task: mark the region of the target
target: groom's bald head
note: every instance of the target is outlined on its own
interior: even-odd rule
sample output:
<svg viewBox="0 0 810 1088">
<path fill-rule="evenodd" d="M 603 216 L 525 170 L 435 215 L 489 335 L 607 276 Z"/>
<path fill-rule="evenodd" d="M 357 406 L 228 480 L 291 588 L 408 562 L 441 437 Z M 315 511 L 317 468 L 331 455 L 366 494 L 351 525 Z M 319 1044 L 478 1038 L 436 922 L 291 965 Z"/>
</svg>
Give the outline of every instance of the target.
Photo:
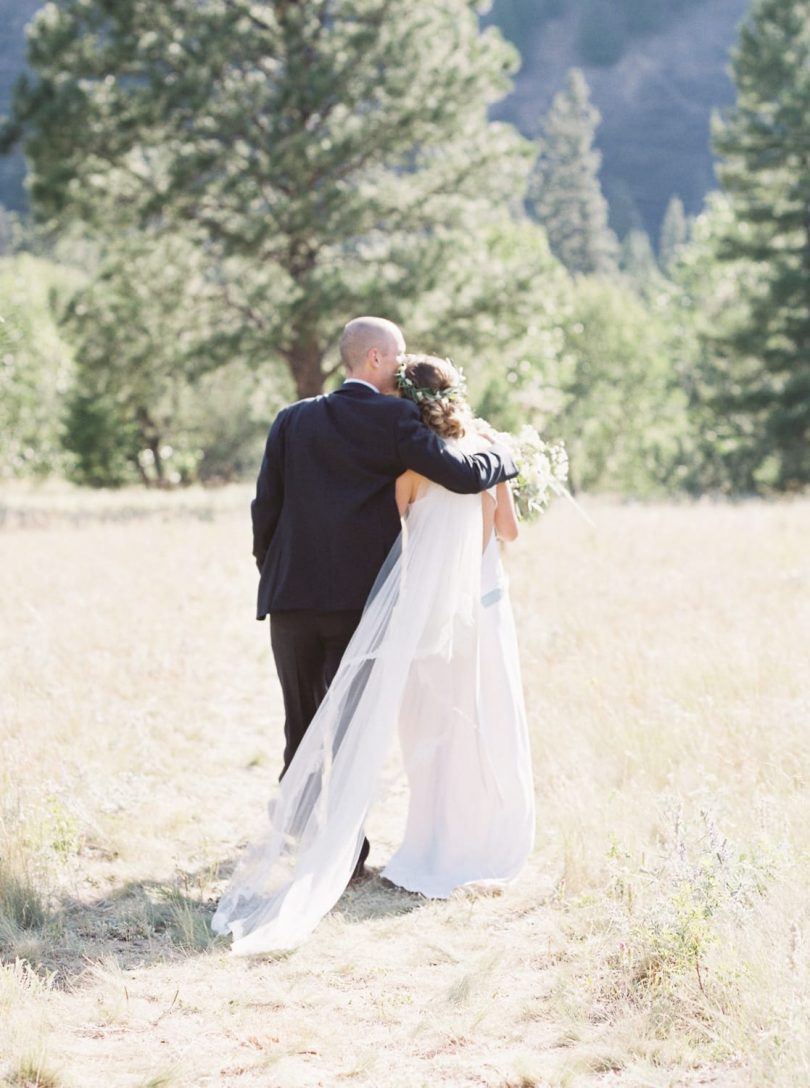
<svg viewBox="0 0 810 1088">
<path fill-rule="evenodd" d="M 345 326 L 340 341 L 340 354 L 348 376 L 368 381 L 384 392 L 393 391 L 397 358 L 405 349 L 404 337 L 398 326 L 387 319 L 370 316 L 363 316 L 352 320 Z"/>
</svg>

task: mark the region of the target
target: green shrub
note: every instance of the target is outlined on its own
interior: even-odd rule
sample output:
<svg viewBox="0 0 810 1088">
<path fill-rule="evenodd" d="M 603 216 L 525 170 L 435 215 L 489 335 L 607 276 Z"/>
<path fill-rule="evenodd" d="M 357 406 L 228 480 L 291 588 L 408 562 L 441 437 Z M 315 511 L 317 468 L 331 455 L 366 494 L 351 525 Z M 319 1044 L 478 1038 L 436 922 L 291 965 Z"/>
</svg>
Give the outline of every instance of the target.
<svg viewBox="0 0 810 1088">
<path fill-rule="evenodd" d="M 79 278 L 74 271 L 25 253 L 0 259 L 0 436 L 0 478 L 42 476 L 63 471 L 66 459 L 62 443 L 63 399 L 71 381 L 73 368 L 71 352 L 57 324 L 57 314 L 61 296 L 72 290 Z"/>
<path fill-rule="evenodd" d="M 68 476 L 77 484 L 95 487 L 119 487 L 134 480 L 139 446 L 137 430 L 135 424 L 109 394 L 93 394 L 74 389 L 69 397 L 65 423 L 64 445 L 74 458 L 68 469 Z"/>
</svg>

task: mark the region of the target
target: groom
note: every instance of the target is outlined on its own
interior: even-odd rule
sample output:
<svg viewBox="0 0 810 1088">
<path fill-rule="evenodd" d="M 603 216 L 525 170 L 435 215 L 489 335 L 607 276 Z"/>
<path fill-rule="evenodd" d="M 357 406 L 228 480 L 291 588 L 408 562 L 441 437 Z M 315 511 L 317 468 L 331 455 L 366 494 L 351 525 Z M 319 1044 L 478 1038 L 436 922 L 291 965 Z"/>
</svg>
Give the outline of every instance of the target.
<svg viewBox="0 0 810 1088">
<path fill-rule="evenodd" d="M 395 498 L 395 479 L 409 468 L 456 493 L 477 493 L 517 474 L 508 451 L 494 444 L 484 453 L 465 455 L 448 445 L 422 423 L 416 403 L 397 397 L 396 371 L 405 343 L 401 330 L 388 319 L 361 316 L 347 323 L 339 345 L 347 377 L 342 386 L 331 394 L 300 401 L 282 410 L 274 421 L 268 437 L 252 506 L 253 551 L 260 573 L 257 619 L 270 615 L 271 646 L 284 699 L 285 741 L 283 776 L 323 698 L 356 627 L 378 571 L 401 529 Z M 369 844 L 365 841 L 354 876 L 361 875 Z"/>
</svg>

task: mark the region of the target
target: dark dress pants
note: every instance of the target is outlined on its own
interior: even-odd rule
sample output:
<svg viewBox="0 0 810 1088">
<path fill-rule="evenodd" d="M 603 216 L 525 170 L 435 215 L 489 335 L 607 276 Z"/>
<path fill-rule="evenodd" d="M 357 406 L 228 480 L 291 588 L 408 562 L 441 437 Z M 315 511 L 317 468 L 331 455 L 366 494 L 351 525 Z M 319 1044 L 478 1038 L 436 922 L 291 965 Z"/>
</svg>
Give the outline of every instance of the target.
<svg viewBox="0 0 810 1088">
<path fill-rule="evenodd" d="M 319 612 L 302 610 L 272 613 L 270 617 L 271 646 L 282 691 L 285 711 L 285 743 L 283 777 L 337 670 L 346 648 L 361 618 L 362 611 Z M 368 841 L 364 840 L 360 861 L 368 855 Z"/>
<path fill-rule="evenodd" d="M 271 646 L 283 695 L 285 714 L 285 743 L 283 775 L 290 763 L 336 672 L 346 648 L 358 624 L 362 613 L 358 610 L 336 612 L 292 611 L 273 613 L 270 617 Z"/>
</svg>

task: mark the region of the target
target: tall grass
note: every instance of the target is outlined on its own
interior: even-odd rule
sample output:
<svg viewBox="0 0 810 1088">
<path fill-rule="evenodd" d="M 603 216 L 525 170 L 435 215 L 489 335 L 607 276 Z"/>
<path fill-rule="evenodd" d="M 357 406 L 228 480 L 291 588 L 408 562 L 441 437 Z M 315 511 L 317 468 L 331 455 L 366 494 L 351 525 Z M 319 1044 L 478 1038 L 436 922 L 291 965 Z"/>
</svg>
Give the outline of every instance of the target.
<svg viewBox="0 0 810 1088">
<path fill-rule="evenodd" d="M 47 918 L 47 913 L 40 889 L 34 882 L 25 859 L 15 859 L 7 856 L 0 859 L 0 927 L 13 927 L 20 930 L 29 930 L 43 927 Z"/>
<path fill-rule="evenodd" d="M 2 1084 L 8 1088 L 63 1088 L 64 1083 L 61 1077 L 50 1065 L 45 1057 L 37 1054 L 26 1056 L 4 1079 Z"/>
<path fill-rule="evenodd" d="M 163 516 L 164 495 L 150 516 L 100 521 L 104 497 L 93 496 L 83 513 L 47 517 L 48 496 L 38 498 L 38 528 L 19 528 L 0 537 L 0 762 L 7 801 L 1 835 L 0 1077 L 19 1077 L 31 1055 L 59 1055 L 65 1085 L 215 1084 L 304 1088 L 317 1083 L 417 1085 L 723 1086 L 805 1088 L 810 1081 L 810 958 L 808 948 L 810 863 L 807 647 L 810 643 L 810 503 L 654 506 L 590 503 L 595 532 L 559 506 L 508 552 L 532 736 L 538 809 L 537 850 L 521 879 L 503 894 L 432 903 L 394 891 L 377 879 L 351 889 L 302 950 L 257 961 L 235 961 L 209 931 L 210 914 L 231 865 L 262 815 L 280 757 L 282 712 L 264 627 L 251 621 L 255 574 L 246 545 L 246 492 L 236 489 L 210 507 L 210 518 Z M 405 795 L 394 789 L 370 815 L 371 866 L 382 864 L 398 836 Z M 157 1032 L 159 1053 L 143 1046 Z"/>
</svg>

